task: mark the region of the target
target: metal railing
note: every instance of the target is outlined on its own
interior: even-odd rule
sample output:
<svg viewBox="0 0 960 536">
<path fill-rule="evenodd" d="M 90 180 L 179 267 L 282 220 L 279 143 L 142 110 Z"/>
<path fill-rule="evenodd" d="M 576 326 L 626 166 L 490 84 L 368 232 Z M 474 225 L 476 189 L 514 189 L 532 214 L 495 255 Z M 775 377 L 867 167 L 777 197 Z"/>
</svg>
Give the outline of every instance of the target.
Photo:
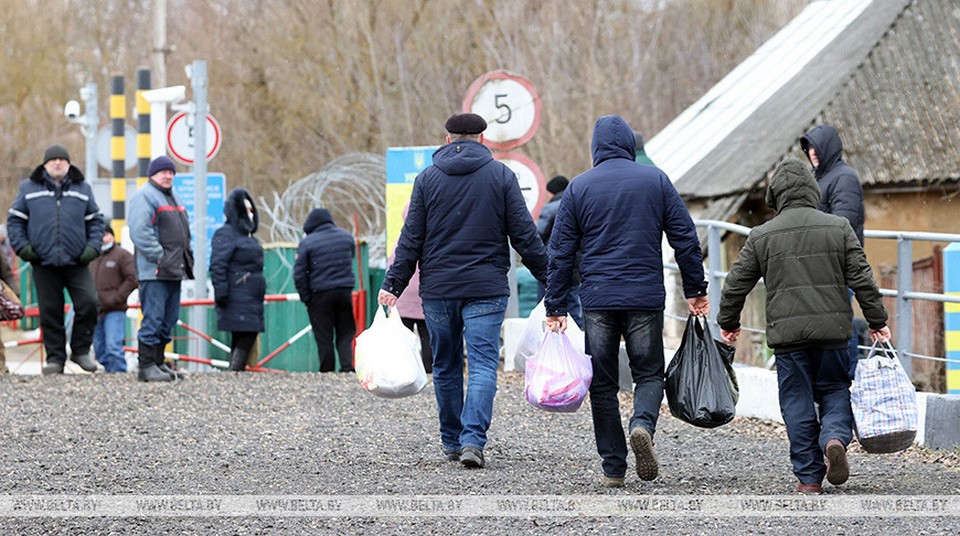
<svg viewBox="0 0 960 536">
<path fill-rule="evenodd" d="M 912 374 L 912 358 L 924 359 L 945 362 L 958 362 L 941 357 L 921 355 L 912 352 L 913 321 L 913 300 L 933 301 L 945 303 L 960 303 L 960 296 L 952 296 L 940 293 L 916 292 L 912 290 L 913 270 L 913 241 L 944 242 L 960 242 L 960 234 L 953 234 L 880 230 L 864 230 L 865 238 L 896 240 L 898 245 L 897 268 L 897 289 L 880 289 L 881 295 L 896 298 L 896 333 L 894 334 L 903 366 L 908 374 Z M 711 322 L 715 324 L 724 280 L 727 274 L 721 267 L 722 255 L 709 255 L 709 252 L 721 252 L 721 240 L 723 232 L 731 232 L 747 236 L 752 228 L 726 222 L 713 220 L 694 220 L 695 225 L 707 230 L 707 263 L 708 295 L 711 305 L 709 316 Z M 764 333 L 763 329 L 743 326 L 744 331 Z M 678 271 L 677 264 L 664 264 L 667 269 Z"/>
</svg>

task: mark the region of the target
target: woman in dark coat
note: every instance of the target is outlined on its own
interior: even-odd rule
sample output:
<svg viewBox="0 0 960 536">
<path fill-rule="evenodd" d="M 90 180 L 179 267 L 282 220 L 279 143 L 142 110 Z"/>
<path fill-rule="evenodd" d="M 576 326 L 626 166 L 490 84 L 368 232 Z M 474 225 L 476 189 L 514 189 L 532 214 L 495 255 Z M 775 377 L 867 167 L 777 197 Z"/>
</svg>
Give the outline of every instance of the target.
<svg viewBox="0 0 960 536">
<path fill-rule="evenodd" d="M 218 330 L 231 332 L 230 370 L 241 371 L 245 369 L 247 358 L 259 332 L 264 332 L 264 300 L 266 284 L 264 274 L 264 249 L 253 235 L 258 230 L 259 216 L 250 194 L 242 188 L 231 190 L 224 207 L 226 224 L 216 231 L 212 238 L 212 250 L 210 264 L 210 275 L 213 286 Z"/>
</svg>

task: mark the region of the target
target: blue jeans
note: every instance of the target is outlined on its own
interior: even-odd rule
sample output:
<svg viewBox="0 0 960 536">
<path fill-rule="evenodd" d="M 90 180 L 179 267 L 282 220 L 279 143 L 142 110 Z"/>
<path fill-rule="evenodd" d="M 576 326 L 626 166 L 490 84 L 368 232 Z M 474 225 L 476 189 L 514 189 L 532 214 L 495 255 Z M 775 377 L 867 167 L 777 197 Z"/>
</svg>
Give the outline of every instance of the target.
<svg viewBox="0 0 960 536">
<path fill-rule="evenodd" d="M 442 447 L 445 452 L 459 451 L 466 446 L 482 450 L 487 442 L 486 434 L 491 422 L 494 398 L 497 388 L 497 371 L 499 363 L 499 339 L 508 297 L 497 297 L 454 299 L 423 299 L 423 308 L 433 354 L 433 380 L 438 409 Z M 465 398 L 463 385 L 464 359 L 464 340 L 466 344 L 469 374 Z"/>
<path fill-rule="evenodd" d="M 839 439 L 845 446 L 851 442 L 853 422 L 849 390 L 851 383 L 848 374 L 849 354 L 847 349 L 830 350 L 809 349 L 776 354 L 776 363 L 781 413 L 787 428 L 793 472 L 802 484 L 820 484 L 825 476 L 824 448 L 829 439 Z"/>
<path fill-rule="evenodd" d="M 625 340 L 634 385 L 633 414 L 629 421 L 629 430 L 641 426 L 654 436 L 664 391 L 663 311 L 588 310 L 584 312 L 586 353 L 592 356 L 593 379 L 589 389 L 597 450 L 602 460 L 602 469 L 606 476 L 623 477 L 626 472 L 627 447 L 621 420 L 618 397 L 619 387 L 619 349 L 621 337 Z"/>
<path fill-rule="evenodd" d="M 140 298 L 143 317 L 137 339 L 142 343 L 151 346 L 164 346 L 172 340 L 172 332 L 177 322 L 179 313 L 181 281 L 148 280 L 140 282 Z"/>
<path fill-rule="evenodd" d="M 126 372 L 127 370 L 123 347 L 126 324 L 126 316 L 124 311 L 111 311 L 101 315 L 95 329 L 93 345 L 97 360 L 104 366 L 106 372 Z"/>
</svg>

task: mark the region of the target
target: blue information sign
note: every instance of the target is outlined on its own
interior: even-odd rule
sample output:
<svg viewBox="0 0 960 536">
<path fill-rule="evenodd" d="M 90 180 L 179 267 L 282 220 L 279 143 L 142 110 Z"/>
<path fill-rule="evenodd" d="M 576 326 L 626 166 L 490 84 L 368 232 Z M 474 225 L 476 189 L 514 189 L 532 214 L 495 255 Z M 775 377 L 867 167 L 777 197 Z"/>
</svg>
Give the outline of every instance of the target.
<svg viewBox="0 0 960 536">
<path fill-rule="evenodd" d="M 224 211 L 225 191 L 225 175 L 221 173 L 207 173 L 207 205 L 206 224 L 207 246 L 207 260 L 210 257 L 213 233 L 225 223 Z M 177 173 L 174 178 L 173 189 L 178 200 L 187 209 L 191 230 L 191 247 L 195 249 L 195 238 L 196 230 L 195 217 L 194 178 L 193 174 L 185 174 Z"/>
</svg>

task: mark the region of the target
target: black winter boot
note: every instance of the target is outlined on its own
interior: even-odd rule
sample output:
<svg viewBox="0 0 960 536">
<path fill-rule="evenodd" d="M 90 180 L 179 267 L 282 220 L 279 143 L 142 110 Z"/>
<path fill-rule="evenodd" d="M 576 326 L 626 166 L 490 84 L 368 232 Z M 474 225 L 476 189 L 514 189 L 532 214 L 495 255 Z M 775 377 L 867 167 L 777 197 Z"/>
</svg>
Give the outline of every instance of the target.
<svg viewBox="0 0 960 536">
<path fill-rule="evenodd" d="M 249 355 L 249 351 L 239 348 L 235 348 L 230 352 L 229 370 L 234 371 L 245 371 L 247 360 Z"/>
<path fill-rule="evenodd" d="M 163 352 L 162 346 L 151 346 L 145 345 L 141 342 L 139 346 L 138 361 L 139 365 L 138 380 L 145 382 L 166 382 L 173 381 L 174 377 L 160 369 L 156 363 L 156 354 L 162 356 Z"/>
<path fill-rule="evenodd" d="M 182 380 L 186 378 L 186 374 L 183 372 L 175 369 L 166 363 L 164 353 L 163 346 L 161 346 L 155 355 L 155 363 L 160 370 L 170 375 L 173 379 Z"/>
</svg>

